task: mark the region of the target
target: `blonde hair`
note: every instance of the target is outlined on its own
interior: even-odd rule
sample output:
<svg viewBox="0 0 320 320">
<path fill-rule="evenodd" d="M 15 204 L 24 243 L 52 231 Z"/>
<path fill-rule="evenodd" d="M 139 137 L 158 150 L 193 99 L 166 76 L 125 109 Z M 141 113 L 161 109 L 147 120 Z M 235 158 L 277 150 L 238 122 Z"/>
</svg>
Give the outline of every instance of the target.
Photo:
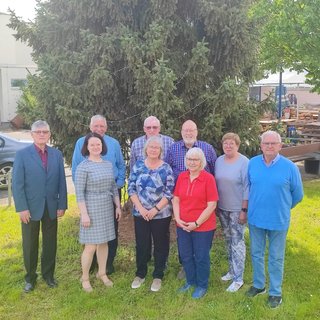
<svg viewBox="0 0 320 320">
<path fill-rule="evenodd" d="M 237 144 L 235 145 L 240 146 L 241 141 L 239 135 L 235 133 L 229 132 L 230 133 L 226 133 L 222 138 L 222 143 L 226 140 L 232 140 Z"/>
</svg>

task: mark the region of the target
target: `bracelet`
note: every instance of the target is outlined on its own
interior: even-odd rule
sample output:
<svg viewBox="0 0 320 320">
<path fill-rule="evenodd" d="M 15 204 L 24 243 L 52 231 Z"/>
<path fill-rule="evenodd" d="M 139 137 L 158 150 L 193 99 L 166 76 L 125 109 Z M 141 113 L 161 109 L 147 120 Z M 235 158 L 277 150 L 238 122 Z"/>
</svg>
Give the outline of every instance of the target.
<svg viewBox="0 0 320 320">
<path fill-rule="evenodd" d="M 242 208 L 241 211 L 244 211 L 242 212 L 247 213 L 248 209 L 246 208 Z"/>
<path fill-rule="evenodd" d="M 193 222 L 195 223 L 196 227 L 199 227 L 199 223 L 198 225 L 197 221 Z"/>
<path fill-rule="evenodd" d="M 157 206 L 157 204 L 154 208 L 159 212 L 160 212 L 160 210 Z"/>
</svg>

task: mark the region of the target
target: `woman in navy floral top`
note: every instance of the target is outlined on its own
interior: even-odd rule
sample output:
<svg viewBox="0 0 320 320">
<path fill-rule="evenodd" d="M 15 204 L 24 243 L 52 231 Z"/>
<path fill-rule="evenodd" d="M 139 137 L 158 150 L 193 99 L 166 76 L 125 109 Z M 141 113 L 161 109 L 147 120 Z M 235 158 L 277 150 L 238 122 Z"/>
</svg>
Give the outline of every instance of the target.
<svg viewBox="0 0 320 320">
<path fill-rule="evenodd" d="M 154 245 L 154 259 L 155 263 L 153 275 L 153 282 L 151 286 L 151 291 L 156 291 L 160 290 L 165 267 L 169 251 L 169 241 L 170 239 L 169 230 L 172 212 L 171 199 L 174 186 L 174 179 L 171 167 L 162 160 L 163 146 L 160 138 L 156 136 L 152 136 L 147 141 L 144 147 L 145 160 L 140 160 L 136 162 L 130 174 L 128 188 L 128 193 L 133 203 L 133 211 L 135 228 L 136 246 L 136 263 L 137 267 L 136 276 L 131 286 L 134 289 L 139 288 L 144 281 L 147 271 L 148 253 L 150 253 L 149 239 L 151 234 Z"/>
</svg>

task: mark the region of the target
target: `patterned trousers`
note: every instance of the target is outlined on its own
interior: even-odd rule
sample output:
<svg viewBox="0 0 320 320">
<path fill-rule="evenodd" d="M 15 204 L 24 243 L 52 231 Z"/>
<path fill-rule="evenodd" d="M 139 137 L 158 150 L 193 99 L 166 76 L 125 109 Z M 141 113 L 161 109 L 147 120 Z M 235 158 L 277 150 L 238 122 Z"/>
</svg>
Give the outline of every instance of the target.
<svg viewBox="0 0 320 320">
<path fill-rule="evenodd" d="M 245 224 L 239 224 L 239 216 L 240 212 L 234 212 L 218 209 L 217 212 L 222 226 L 226 244 L 228 256 L 229 266 L 229 272 L 233 277 L 233 281 L 239 282 L 243 280 L 244 267 L 245 263 L 246 249 L 244 238 Z"/>
</svg>

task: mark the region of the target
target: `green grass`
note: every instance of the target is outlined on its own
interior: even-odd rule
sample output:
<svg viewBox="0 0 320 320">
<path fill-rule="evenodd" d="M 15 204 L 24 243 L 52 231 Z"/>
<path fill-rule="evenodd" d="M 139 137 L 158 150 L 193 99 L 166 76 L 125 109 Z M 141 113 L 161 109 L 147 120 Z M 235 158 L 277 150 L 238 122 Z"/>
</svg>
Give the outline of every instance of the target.
<svg viewBox="0 0 320 320">
<path fill-rule="evenodd" d="M 57 289 L 49 289 L 39 278 L 35 291 L 29 294 L 23 293 L 24 275 L 22 260 L 21 235 L 19 219 L 12 208 L 0 207 L 1 220 L 0 225 L 0 319 L 78 319 L 197 319 L 315 319 L 320 318 L 320 199 L 319 195 L 320 180 L 305 182 L 305 199 L 292 212 L 292 221 L 288 236 L 283 289 L 283 305 L 275 310 L 270 310 L 266 305 L 267 294 L 249 300 L 244 294 L 250 285 L 252 272 L 249 255 L 247 255 L 244 288 L 234 294 L 225 292 L 227 285 L 220 280 L 220 276 L 228 269 L 223 239 L 219 236 L 215 239 L 212 251 L 212 265 L 210 283 L 208 294 L 201 300 L 195 301 L 187 294 L 177 295 L 176 290 L 183 284 L 176 279 L 178 268 L 176 244 L 172 245 L 169 263 L 161 291 L 157 293 L 150 292 L 151 276 L 151 266 L 145 283 L 139 290 L 132 290 L 130 286 L 135 270 L 134 244 L 126 247 L 120 246 L 115 266 L 117 272 L 111 277 L 115 284 L 114 288 L 108 289 L 96 280 L 91 280 L 95 290 L 91 295 L 82 292 L 79 280 L 81 274 L 80 261 L 81 247 L 78 242 L 78 219 L 74 196 L 69 197 L 69 210 L 59 223 L 59 238 L 56 275 L 60 285 Z M 248 233 L 245 239 L 248 243 Z"/>
</svg>

